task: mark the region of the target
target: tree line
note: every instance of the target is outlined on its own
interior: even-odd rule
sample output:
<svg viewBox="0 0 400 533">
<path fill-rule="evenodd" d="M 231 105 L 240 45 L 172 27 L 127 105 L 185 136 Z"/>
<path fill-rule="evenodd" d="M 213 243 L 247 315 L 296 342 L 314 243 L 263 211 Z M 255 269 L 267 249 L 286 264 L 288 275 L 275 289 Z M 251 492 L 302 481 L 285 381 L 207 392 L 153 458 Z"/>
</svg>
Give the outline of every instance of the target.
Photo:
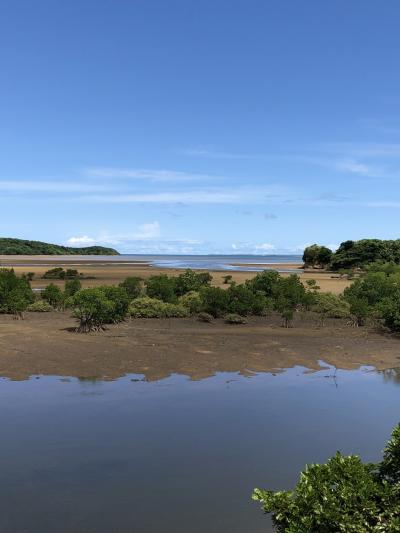
<svg viewBox="0 0 400 533">
<path fill-rule="evenodd" d="M 37 241 L 12 238 L 0 238 L 0 255 L 119 255 L 118 251 L 112 248 L 98 246 L 82 247 L 78 248 L 74 247 L 69 247 Z"/>
<path fill-rule="evenodd" d="M 335 252 L 324 246 L 314 244 L 305 248 L 303 255 L 303 260 L 306 267 L 314 267 L 329 268 L 336 271 L 340 269 L 362 269 L 367 265 L 374 262 L 391 263 L 400 264 L 400 239 L 394 240 L 365 239 L 357 241 L 349 240 L 341 243 L 339 247 Z"/>
<path fill-rule="evenodd" d="M 228 278 L 226 282 L 226 288 L 216 287 L 211 284 L 212 276 L 206 272 L 198 273 L 189 269 L 177 276 L 155 275 L 143 280 L 138 277 L 129 277 L 117 286 L 106 286 L 83 289 L 79 277 L 65 278 L 64 290 L 51 282 L 39 295 L 32 292 L 29 275 L 18 277 L 12 269 L 0 269 L 0 312 L 11 313 L 17 318 L 22 318 L 25 311 L 43 312 L 53 310 L 70 309 L 79 322 L 77 330 L 83 332 L 103 330 L 107 324 L 118 323 L 127 317 L 138 318 L 158 318 L 198 316 L 199 320 L 209 322 L 216 318 L 225 318 L 230 324 L 243 323 L 248 316 L 264 316 L 272 312 L 280 313 L 285 327 L 292 326 L 294 317 L 311 311 L 317 316 L 320 326 L 324 326 L 327 317 L 346 319 L 348 324 L 359 327 L 369 324 L 382 326 L 393 332 L 400 331 L 400 266 L 392 263 L 373 263 L 340 295 L 321 292 L 315 280 L 308 280 L 304 285 L 297 274 L 284 277 L 275 271 L 267 270 L 259 273 L 242 284 L 238 284 Z"/>
</svg>

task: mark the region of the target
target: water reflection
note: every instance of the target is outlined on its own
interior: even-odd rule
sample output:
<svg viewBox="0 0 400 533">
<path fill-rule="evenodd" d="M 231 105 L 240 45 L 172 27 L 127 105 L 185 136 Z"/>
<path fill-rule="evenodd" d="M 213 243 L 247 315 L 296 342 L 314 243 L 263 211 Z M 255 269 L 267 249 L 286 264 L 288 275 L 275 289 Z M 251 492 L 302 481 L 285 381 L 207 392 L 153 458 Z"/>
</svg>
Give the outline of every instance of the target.
<svg viewBox="0 0 400 533">
<path fill-rule="evenodd" d="M 381 373 L 385 381 L 389 381 L 398 384 L 400 384 L 400 368 L 393 368 L 391 369 L 386 369 L 381 371 Z"/>
<path fill-rule="evenodd" d="M 318 372 L 309 373 L 304 367 L 297 366 L 278 374 L 260 373 L 248 379 L 236 373 L 219 373 L 211 378 L 196 382 L 176 374 L 160 381 L 146 382 L 141 375 L 132 375 L 113 381 L 52 377 L 17 382 L 0 380 L 0 421 L 2 432 L 0 447 L 0 531 L 7 533 L 21 532 L 38 533 L 107 533 L 111 532 L 215 533 L 272 532 L 272 526 L 250 499 L 253 486 L 261 486 L 279 489 L 292 487 L 304 463 L 325 460 L 338 449 L 345 453 L 360 453 L 365 461 L 379 460 L 382 446 L 399 417 L 398 372 L 376 372 L 366 368 L 350 372 L 327 366 Z"/>
</svg>

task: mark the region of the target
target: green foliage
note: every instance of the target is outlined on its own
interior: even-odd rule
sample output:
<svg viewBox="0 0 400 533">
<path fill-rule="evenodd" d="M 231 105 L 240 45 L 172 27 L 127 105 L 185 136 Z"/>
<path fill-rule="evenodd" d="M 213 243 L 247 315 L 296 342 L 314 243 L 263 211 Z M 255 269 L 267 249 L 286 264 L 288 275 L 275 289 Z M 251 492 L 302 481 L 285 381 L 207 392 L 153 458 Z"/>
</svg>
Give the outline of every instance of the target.
<svg viewBox="0 0 400 533">
<path fill-rule="evenodd" d="M 75 248 L 56 245 L 37 241 L 33 241 L 10 238 L 0 238 L 0 254 L 3 255 L 120 255 L 115 249 L 98 246 L 94 246 L 81 248 Z"/>
<path fill-rule="evenodd" d="M 178 303 L 188 309 L 190 314 L 195 314 L 200 312 L 202 308 L 203 303 L 199 292 L 191 291 L 178 298 Z"/>
<path fill-rule="evenodd" d="M 307 292 L 297 275 L 293 274 L 286 278 L 280 277 L 274 291 L 274 307 L 281 315 L 284 320 L 284 325 L 288 328 L 293 318 L 295 311 L 301 306 L 309 303 Z"/>
<path fill-rule="evenodd" d="M 30 312 L 49 312 L 53 310 L 53 308 L 47 301 L 42 299 L 39 299 L 34 302 L 28 306 L 26 310 Z"/>
<path fill-rule="evenodd" d="M 247 280 L 245 284 L 254 292 L 261 292 L 268 298 L 274 297 L 277 288 L 279 284 L 281 278 L 280 274 L 276 271 L 270 270 L 265 270 L 262 272 L 258 273 L 255 277 L 250 280 Z"/>
<path fill-rule="evenodd" d="M 349 240 L 342 243 L 336 252 L 332 256 L 331 265 L 333 269 L 337 270 L 341 268 L 363 268 L 369 264 L 375 262 L 393 263 L 400 264 L 400 239 L 394 240 L 364 239 L 365 240 L 353 241 Z"/>
<path fill-rule="evenodd" d="M 224 276 L 223 277 L 223 282 L 224 284 L 228 284 L 232 282 L 232 275 L 226 275 Z"/>
<path fill-rule="evenodd" d="M 229 310 L 229 298 L 228 291 L 222 289 L 218 287 L 204 287 L 200 292 L 201 297 L 203 302 L 202 310 L 207 313 L 211 315 L 215 318 L 224 316 Z"/>
<path fill-rule="evenodd" d="M 350 305 L 350 312 L 355 317 L 356 325 L 363 325 L 369 316 L 382 316 L 387 323 L 388 327 L 396 329 L 394 326 L 396 321 L 393 314 L 395 310 L 398 297 L 400 277 L 398 273 L 391 274 L 387 275 L 383 272 L 371 271 L 354 281 L 351 286 L 344 290 L 344 298 Z"/>
<path fill-rule="evenodd" d="M 325 464 L 311 464 L 301 473 L 299 481 L 294 491 L 282 491 L 274 492 L 269 490 L 255 489 L 253 499 L 261 503 L 265 513 L 272 513 L 273 521 L 278 533 L 392 533 L 400 531 L 400 500 L 399 495 L 400 463 L 400 426 L 397 425 L 385 450 L 382 463 L 377 465 L 363 464 L 358 456 L 343 456 L 339 452 Z"/>
<path fill-rule="evenodd" d="M 59 287 L 51 283 L 41 292 L 41 296 L 43 300 L 47 301 L 54 309 L 60 309 L 63 305 L 64 301 L 64 297 L 63 293 Z"/>
<path fill-rule="evenodd" d="M 72 296 L 82 288 L 81 283 L 79 279 L 73 279 L 69 280 L 66 280 L 65 283 L 64 294 L 66 298 L 67 298 Z"/>
<path fill-rule="evenodd" d="M 69 269 L 65 270 L 61 267 L 56 267 L 54 268 L 49 270 L 45 272 L 44 276 L 43 274 L 43 279 L 62 279 L 60 280 L 69 279 L 74 279 L 79 277 L 80 275 L 77 269 Z"/>
<path fill-rule="evenodd" d="M 400 330 L 400 291 L 396 289 L 393 294 L 382 299 L 377 306 L 378 314 L 383 318 L 384 324 L 387 327 L 392 331 L 399 332 Z"/>
<path fill-rule="evenodd" d="M 385 448 L 382 461 L 379 467 L 379 473 L 381 478 L 393 484 L 397 484 L 400 483 L 400 424 L 393 430 L 392 435 Z"/>
<path fill-rule="evenodd" d="M 114 286 L 105 286 L 100 288 L 103 292 L 107 300 L 109 300 L 112 304 L 111 310 L 109 314 L 106 318 L 106 323 L 116 323 L 120 322 L 124 320 L 128 312 L 129 305 L 130 299 L 126 292 L 123 288 Z"/>
<path fill-rule="evenodd" d="M 158 299 L 168 303 L 176 303 L 177 299 L 176 290 L 176 278 L 170 277 L 164 274 L 152 276 L 147 280 L 145 282 L 146 288 L 146 292 L 149 297 Z"/>
<path fill-rule="evenodd" d="M 73 309 L 73 316 L 79 320 L 79 324 L 76 330 L 77 332 L 86 333 L 92 331 L 99 331 L 104 329 L 104 324 L 108 323 L 113 316 L 114 306 L 114 302 L 107 297 L 103 287 L 82 289 L 69 299 L 68 303 Z"/>
<path fill-rule="evenodd" d="M 180 304 L 173 304 L 165 302 L 159 299 L 148 297 L 150 296 L 141 296 L 131 302 L 128 312 L 131 317 L 136 318 L 170 318 L 174 317 L 183 318 L 189 316 L 189 309 Z"/>
<path fill-rule="evenodd" d="M 28 305 L 35 301 L 35 297 L 27 277 L 17 277 L 13 269 L 0 269 L 0 312 L 7 313 L 13 313 L 16 317 L 21 318 Z"/>
<path fill-rule="evenodd" d="M 119 285 L 119 287 L 123 288 L 127 293 L 131 300 L 136 298 L 142 294 L 142 280 L 140 277 L 136 277 L 132 276 L 127 278 L 122 282 Z"/>
<path fill-rule="evenodd" d="M 320 246 L 316 244 L 306 247 L 303 254 L 303 261 L 306 267 L 325 267 L 330 264 L 332 256 L 332 251 L 328 248 L 324 246 Z"/>
<path fill-rule="evenodd" d="M 56 267 L 54 268 L 49 270 L 45 272 L 44 276 L 43 274 L 43 279 L 65 279 L 66 274 L 63 268 L 61 267 Z"/>
<path fill-rule="evenodd" d="M 191 269 L 186 269 L 183 273 L 177 276 L 174 281 L 175 283 L 174 289 L 177 296 L 181 296 L 189 292 L 195 291 L 199 291 L 201 287 L 209 286 L 212 279 L 212 276 L 207 272 L 197 273 Z"/>
<path fill-rule="evenodd" d="M 245 324 L 247 323 L 246 319 L 242 316 L 238 314 L 232 313 L 231 313 L 227 315 L 226 314 L 225 321 L 228 324 L 234 325 Z"/>
<path fill-rule="evenodd" d="M 254 315 L 264 315 L 271 309 L 272 305 L 271 301 L 260 291 L 253 292 L 248 286 L 241 284 L 239 285 L 233 284 L 225 291 L 227 295 L 227 308 L 229 312 L 243 316 Z"/>
<path fill-rule="evenodd" d="M 323 318 L 346 318 L 350 317 L 350 304 L 341 296 L 336 295 L 331 293 L 319 293 L 315 295 L 315 302 L 312 307 L 312 310 L 322 315 Z"/>
</svg>

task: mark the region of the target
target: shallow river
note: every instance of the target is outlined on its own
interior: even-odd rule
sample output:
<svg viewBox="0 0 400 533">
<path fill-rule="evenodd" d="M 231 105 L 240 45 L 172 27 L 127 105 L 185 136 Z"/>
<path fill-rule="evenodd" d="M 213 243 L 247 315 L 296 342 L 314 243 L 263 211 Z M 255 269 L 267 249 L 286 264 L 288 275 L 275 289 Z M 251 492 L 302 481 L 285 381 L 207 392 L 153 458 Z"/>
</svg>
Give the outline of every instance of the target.
<svg viewBox="0 0 400 533">
<path fill-rule="evenodd" d="M 206 533 L 257 533 L 273 531 L 269 521 L 250 498 L 254 486 L 276 489 L 292 488 L 304 463 L 325 460 L 337 450 L 358 453 L 367 461 L 377 460 L 393 426 L 400 420 L 400 391 L 395 373 L 382 374 L 370 370 L 346 371 L 323 370 L 316 373 L 304 373 L 303 369 L 294 368 L 277 375 L 261 374 L 247 378 L 225 372 L 201 381 L 191 381 L 179 374 L 157 382 L 141 382 L 141 376 L 131 376 L 108 382 L 46 377 L 19 382 L 0 380 L 0 529 L 1 533 Z"/>
</svg>

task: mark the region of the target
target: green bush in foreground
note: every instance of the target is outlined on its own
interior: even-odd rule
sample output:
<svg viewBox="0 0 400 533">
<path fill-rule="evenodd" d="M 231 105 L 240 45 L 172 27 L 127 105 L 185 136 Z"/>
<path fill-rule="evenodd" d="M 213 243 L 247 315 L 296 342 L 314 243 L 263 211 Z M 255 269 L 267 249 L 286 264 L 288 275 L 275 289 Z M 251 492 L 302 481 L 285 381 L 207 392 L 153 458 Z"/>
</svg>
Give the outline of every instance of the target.
<svg viewBox="0 0 400 533">
<path fill-rule="evenodd" d="M 39 299 L 28 306 L 26 310 L 32 312 L 49 312 L 53 310 L 53 308 L 46 300 L 40 299 Z"/>
<path fill-rule="evenodd" d="M 344 456 L 338 452 L 325 464 L 311 464 L 301 473 L 299 482 L 293 491 L 282 491 L 274 492 L 269 490 L 255 489 L 252 498 L 261 503 L 264 511 L 272 514 L 273 521 L 279 533 L 394 533 L 400 531 L 400 424 L 394 430 L 385 450 L 382 462 L 378 464 L 363 464 L 358 456 Z"/>
<path fill-rule="evenodd" d="M 131 303 L 128 310 L 129 315 L 134 318 L 173 318 L 171 317 L 183 318 L 189 316 L 189 312 L 188 308 L 181 305 L 168 303 L 158 299 L 145 296 L 134 299 Z"/>
</svg>

